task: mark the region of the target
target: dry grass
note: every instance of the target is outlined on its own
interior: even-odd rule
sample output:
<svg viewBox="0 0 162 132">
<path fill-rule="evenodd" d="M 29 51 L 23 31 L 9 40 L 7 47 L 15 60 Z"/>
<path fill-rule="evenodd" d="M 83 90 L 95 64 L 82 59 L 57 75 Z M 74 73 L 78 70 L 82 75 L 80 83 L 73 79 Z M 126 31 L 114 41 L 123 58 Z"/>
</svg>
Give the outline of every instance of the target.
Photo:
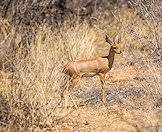
<svg viewBox="0 0 162 132">
<path fill-rule="evenodd" d="M 0 72 L 0 126 L 3 127 L 2 131 L 12 131 L 16 130 L 23 131 L 44 131 L 48 130 L 54 131 L 63 130 L 65 127 L 67 130 L 82 131 L 147 131 L 160 129 L 162 123 L 159 116 L 155 113 L 161 108 L 162 104 L 157 108 L 154 107 L 160 97 L 161 92 L 161 77 L 160 73 L 161 65 L 161 55 L 156 54 L 155 49 L 157 48 L 152 21 L 147 20 L 147 23 L 137 15 L 137 12 L 129 9 L 121 9 L 120 12 L 113 12 L 114 16 L 111 20 L 111 24 L 109 21 L 98 18 L 98 21 L 92 26 L 85 22 L 69 27 L 67 22 L 59 29 L 53 31 L 46 25 L 38 27 L 33 37 L 30 50 L 26 57 L 22 57 L 23 51 L 21 46 L 17 48 L 13 58 L 8 58 L 15 63 L 16 72 Z M 116 56 L 113 68 L 109 74 L 110 78 L 107 77 L 107 84 L 106 88 L 109 93 L 108 97 L 117 90 L 120 95 L 120 90 L 126 90 L 130 88 L 134 88 L 143 91 L 143 94 L 130 92 L 123 101 L 117 94 L 113 100 L 108 101 L 108 106 L 104 107 L 98 98 L 99 95 L 94 99 L 95 94 L 93 90 L 99 91 L 100 84 L 97 77 L 91 78 L 82 78 L 71 94 L 74 100 L 79 107 L 74 110 L 72 106 L 68 109 L 64 109 L 62 105 L 57 105 L 60 101 L 60 94 L 62 90 L 62 86 L 68 78 L 63 72 L 63 65 L 67 63 L 70 60 L 95 58 L 96 57 L 108 53 L 109 46 L 105 42 L 104 38 L 106 33 L 112 37 L 118 31 L 122 36 L 122 42 L 124 45 L 124 50 L 121 56 Z M 3 24 L 0 29 L 1 35 L 2 36 L 1 43 L 2 47 L 7 40 L 9 44 L 14 38 L 14 44 L 18 47 L 23 38 L 23 34 L 16 32 L 16 29 L 5 20 L 1 19 L 1 23 Z M 159 22 L 159 29 L 162 30 L 162 26 Z M 160 31 L 158 36 L 162 37 Z M 35 30 L 34 26 L 32 30 Z"/>
</svg>

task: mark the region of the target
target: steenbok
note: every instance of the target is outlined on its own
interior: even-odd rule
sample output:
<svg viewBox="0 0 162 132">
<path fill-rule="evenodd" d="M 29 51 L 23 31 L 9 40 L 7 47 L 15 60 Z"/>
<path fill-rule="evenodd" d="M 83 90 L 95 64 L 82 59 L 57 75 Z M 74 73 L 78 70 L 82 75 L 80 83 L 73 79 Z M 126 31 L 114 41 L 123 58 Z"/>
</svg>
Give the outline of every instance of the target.
<svg viewBox="0 0 162 132">
<path fill-rule="evenodd" d="M 110 71 L 112 67 L 114 60 L 115 54 L 120 54 L 122 50 L 121 49 L 120 39 L 122 38 L 118 36 L 120 35 L 116 35 L 113 40 L 113 42 L 106 34 L 106 39 L 105 37 L 106 42 L 110 44 L 111 47 L 110 48 L 109 54 L 106 56 L 95 58 L 97 59 L 86 60 L 72 61 L 67 63 L 64 68 L 66 75 L 67 73 L 70 77 L 70 84 L 68 89 L 72 89 L 76 84 L 79 78 L 90 75 L 91 77 L 94 76 L 98 75 L 100 78 L 102 89 L 102 100 L 105 104 L 106 100 L 106 95 L 104 90 L 105 82 L 105 77 L 106 73 Z M 64 98 L 64 94 L 63 92 L 61 97 Z M 65 97 L 65 106 L 67 101 Z"/>
</svg>

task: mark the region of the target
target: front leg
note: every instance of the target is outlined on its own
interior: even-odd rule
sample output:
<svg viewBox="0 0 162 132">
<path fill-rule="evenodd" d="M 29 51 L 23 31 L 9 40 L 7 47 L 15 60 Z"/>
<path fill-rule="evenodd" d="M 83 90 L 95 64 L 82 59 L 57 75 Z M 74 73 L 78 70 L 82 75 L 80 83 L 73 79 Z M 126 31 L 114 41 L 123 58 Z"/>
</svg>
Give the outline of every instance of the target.
<svg viewBox="0 0 162 132">
<path fill-rule="evenodd" d="M 102 100 L 105 105 L 106 102 L 106 98 L 105 85 L 105 74 L 101 73 L 97 74 L 99 75 L 102 89 Z"/>
</svg>

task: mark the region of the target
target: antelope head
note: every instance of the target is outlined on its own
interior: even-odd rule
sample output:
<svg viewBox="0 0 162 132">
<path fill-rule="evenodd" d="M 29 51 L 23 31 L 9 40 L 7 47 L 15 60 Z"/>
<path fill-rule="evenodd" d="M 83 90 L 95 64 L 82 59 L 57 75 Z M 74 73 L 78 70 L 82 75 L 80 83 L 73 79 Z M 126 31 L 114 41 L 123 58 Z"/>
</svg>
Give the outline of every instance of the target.
<svg viewBox="0 0 162 132">
<path fill-rule="evenodd" d="M 117 35 L 113 38 L 113 42 L 108 36 L 107 34 L 106 37 L 106 42 L 110 44 L 111 47 L 110 52 L 112 50 L 113 51 L 117 54 L 119 54 L 123 51 L 121 51 L 122 47 L 121 43 L 120 45 L 121 37 L 122 36 Z"/>
</svg>

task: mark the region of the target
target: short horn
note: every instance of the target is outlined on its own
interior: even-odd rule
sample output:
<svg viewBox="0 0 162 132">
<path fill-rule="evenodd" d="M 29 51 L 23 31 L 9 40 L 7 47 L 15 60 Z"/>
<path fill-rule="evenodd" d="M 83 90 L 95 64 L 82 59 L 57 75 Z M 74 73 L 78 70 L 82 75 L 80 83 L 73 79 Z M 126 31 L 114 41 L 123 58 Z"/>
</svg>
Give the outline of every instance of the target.
<svg viewBox="0 0 162 132">
<path fill-rule="evenodd" d="M 120 43 L 121 39 L 121 34 L 118 33 L 114 38 L 114 43 Z"/>
<path fill-rule="evenodd" d="M 112 42 L 108 35 L 106 33 L 106 39 L 105 37 L 107 44 L 108 42 L 111 46 L 112 44 Z"/>
</svg>

